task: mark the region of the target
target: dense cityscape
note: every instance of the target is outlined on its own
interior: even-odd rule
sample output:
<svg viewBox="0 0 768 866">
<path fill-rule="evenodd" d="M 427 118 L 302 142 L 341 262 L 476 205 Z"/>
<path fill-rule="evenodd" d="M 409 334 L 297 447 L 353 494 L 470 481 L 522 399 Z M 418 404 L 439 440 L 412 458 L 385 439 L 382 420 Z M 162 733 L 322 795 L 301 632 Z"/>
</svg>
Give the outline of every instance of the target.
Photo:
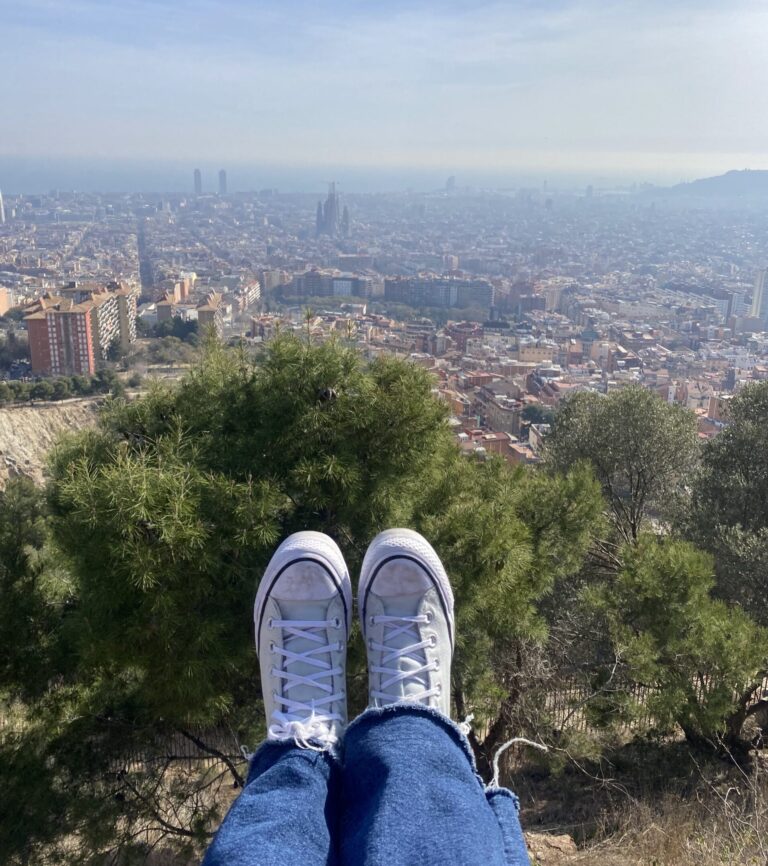
<svg viewBox="0 0 768 866">
<path fill-rule="evenodd" d="M 11 381 L 92 374 L 111 363 L 125 370 L 147 359 L 138 349 L 177 326 L 202 333 L 211 329 L 226 341 L 258 344 L 290 329 L 315 342 L 336 337 L 361 348 L 367 357 L 390 352 L 433 370 L 439 394 L 448 402 L 457 438 L 465 451 L 499 453 L 514 463 L 537 462 L 553 409 L 568 395 L 584 389 L 604 393 L 636 382 L 697 413 L 700 436 L 713 437 L 727 420 L 728 400 L 747 382 L 768 378 L 768 292 L 765 285 L 768 243 L 760 207 L 722 207 L 660 195 L 652 189 L 561 192 L 547 189 L 482 190 L 462 188 L 452 176 L 442 189 L 422 193 L 345 195 L 334 181 L 323 196 L 279 193 L 277 189 L 228 194 L 226 171 L 219 172 L 215 192 L 208 192 L 197 169 L 187 195 L 63 193 L 6 196 L 0 205 L 0 312 L 4 340 L 20 347 L 18 359 L 8 358 L 2 376 Z"/>
</svg>

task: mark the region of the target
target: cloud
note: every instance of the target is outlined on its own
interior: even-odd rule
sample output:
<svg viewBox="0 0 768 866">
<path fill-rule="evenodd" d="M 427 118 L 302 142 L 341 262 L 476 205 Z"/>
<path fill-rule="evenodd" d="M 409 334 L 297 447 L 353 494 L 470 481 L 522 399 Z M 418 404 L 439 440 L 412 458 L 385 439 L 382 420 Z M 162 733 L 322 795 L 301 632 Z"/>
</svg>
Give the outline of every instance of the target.
<svg viewBox="0 0 768 866">
<path fill-rule="evenodd" d="M 302 0 L 255 4 L 241 0 L 123 0 L 118 4 L 81 0 L 0 0 L 6 35 L 6 67 L 15 73 L 0 80 L 0 99 L 11 122 L 0 143 L 0 152 L 192 159 L 196 154 L 223 159 L 402 165 L 473 165 L 537 163 L 633 165 L 646 172 L 649 158 L 677 164 L 695 154 L 711 154 L 713 160 L 762 150 L 768 140 L 768 118 L 755 109 L 754 93 L 768 89 L 762 34 L 768 24 L 768 9 L 752 0 L 659 2 L 440 2 L 310 2 Z"/>
</svg>

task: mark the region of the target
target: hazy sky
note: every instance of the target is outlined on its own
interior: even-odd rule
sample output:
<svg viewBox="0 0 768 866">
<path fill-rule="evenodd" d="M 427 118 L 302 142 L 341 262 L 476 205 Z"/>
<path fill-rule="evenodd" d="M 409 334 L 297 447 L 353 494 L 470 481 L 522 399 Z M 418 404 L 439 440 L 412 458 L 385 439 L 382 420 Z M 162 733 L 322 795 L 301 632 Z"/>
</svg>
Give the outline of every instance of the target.
<svg viewBox="0 0 768 866">
<path fill-rule="evenodd" d="M 446 173 L 483 169 L 631 173 L 638 178 L 691 178 L 735 168 L 768 168 L 768 4 L 763 0 L 667 0 L 469 3 L 458 0 L 356 2 L 349 0 L 0 0 L 2 47 L 0 157 L 88 157 L 226 164 L 230 162 L 307 166 L 340 165 L 446 169 Z"/>
</svg>

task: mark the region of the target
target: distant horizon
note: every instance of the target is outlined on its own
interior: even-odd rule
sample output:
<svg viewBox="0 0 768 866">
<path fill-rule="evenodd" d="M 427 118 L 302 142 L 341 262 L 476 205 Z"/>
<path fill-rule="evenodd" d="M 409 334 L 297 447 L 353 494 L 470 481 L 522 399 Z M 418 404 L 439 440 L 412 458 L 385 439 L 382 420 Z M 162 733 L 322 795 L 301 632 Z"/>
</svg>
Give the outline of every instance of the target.
<svg viewBox="0 0 768 866">
<path fill-rule="evenodd" d="M 598 190 L 647 185 L 665 187 L 741 170 L 735 166 L 711 173 L 680 177 L 670 173 L 593 172 L 589 171 L 504 169 L 484 170 L 457 167 L 454 171 L 442 167 L 429 169 L 424 167 L 296 165 L 221 163 L 200 160 L 196 163 L 156 160 L 113 160 L 89 158 L 59 158 L 43 159 L 0 156 L 0 189 L 5 195 L 46 194 L 52 191 L 114 194 L 193 194 L 193 170 L 200 168 L 203 181 L 203 195 L 218 192 L 218 171 L 223 168 L 227 173 L 228 187 L 231 194 L 273 189 L 281 192 L 310 195 L 324 193 L 330 180 L 337 180 L 342 193 L 355 194 L 429 192 L 444 189 L 448 178 L 455 177 L 456 188 L 497 189 L 529 187 L 573 192 L 591 186 Z"/>
<path fill-rule="evenodd" d="M 607 4 L 592 0 L 442 0 L 393 0 L 383 5 L 347 0 L 248 3 L 244 0 L 134 0 L 119 4 L 90 0 L 1 0 L 6 75 L 0 77 L 4 124 L 0 150 L 0 189 L 45 191 L 45 187 L 188 190 L 193 168 L 227 168 L 233 189 L 267 186 L 318 190 L 322 181 L 344 170 L 348 190 L 431 188 L 437 176 L 455 175 L 477 185 L 510 185 L 548 181 L 572 186 L 647 183 L 666 185 L 719 174 L 733 167 L 768 167 L 768 120 L 754 96 L 768 89 L 768 66 L 763 59 L 768 6 L 760 0 L 734 0 L 726 5 L 710 0 L 649 0 Z"/>
</svg>

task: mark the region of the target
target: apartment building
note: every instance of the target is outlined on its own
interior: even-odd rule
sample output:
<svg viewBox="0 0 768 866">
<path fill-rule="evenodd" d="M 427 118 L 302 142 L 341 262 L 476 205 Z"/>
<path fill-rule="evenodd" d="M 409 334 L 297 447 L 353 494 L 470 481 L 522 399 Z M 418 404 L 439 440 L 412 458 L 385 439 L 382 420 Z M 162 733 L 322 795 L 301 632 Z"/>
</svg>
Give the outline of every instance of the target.
<svg viewBox="0 0 768 866">
<path fill-rule="evenodd" d="M 134 286 L 113 284 L 102 286 L 71 284 L 62 288 L 55 294 L 47 293 L 27 307 L 25 319 L 29 337 L 32 372 L 39 375 L 94 374 L 99 362 L 106 360 L 115 346 L 124 353 L 136 339 L 136 318 L 138 291 Z"/>
<path fill-rule="evenodd" d="M 70 299 L 50 296 L 37 302 L 39 308 L 25 317 L 28 333 L 32 372 L 41 375 L 90 375 L 96 371 L 96 354 L 93 327 L 92 305 L 88 303 L 77 304 Z"/>
<path fill-rule="evenodd" d="M 197 308 L 198 323 L 199 331 L 202 335 L 212 326 L 218 338 L 222 336 L 224 328 L 224 311 L 223 296 L 219 293 L 214 291 L 208 293 L 202 302 Z"/>
</svg>

